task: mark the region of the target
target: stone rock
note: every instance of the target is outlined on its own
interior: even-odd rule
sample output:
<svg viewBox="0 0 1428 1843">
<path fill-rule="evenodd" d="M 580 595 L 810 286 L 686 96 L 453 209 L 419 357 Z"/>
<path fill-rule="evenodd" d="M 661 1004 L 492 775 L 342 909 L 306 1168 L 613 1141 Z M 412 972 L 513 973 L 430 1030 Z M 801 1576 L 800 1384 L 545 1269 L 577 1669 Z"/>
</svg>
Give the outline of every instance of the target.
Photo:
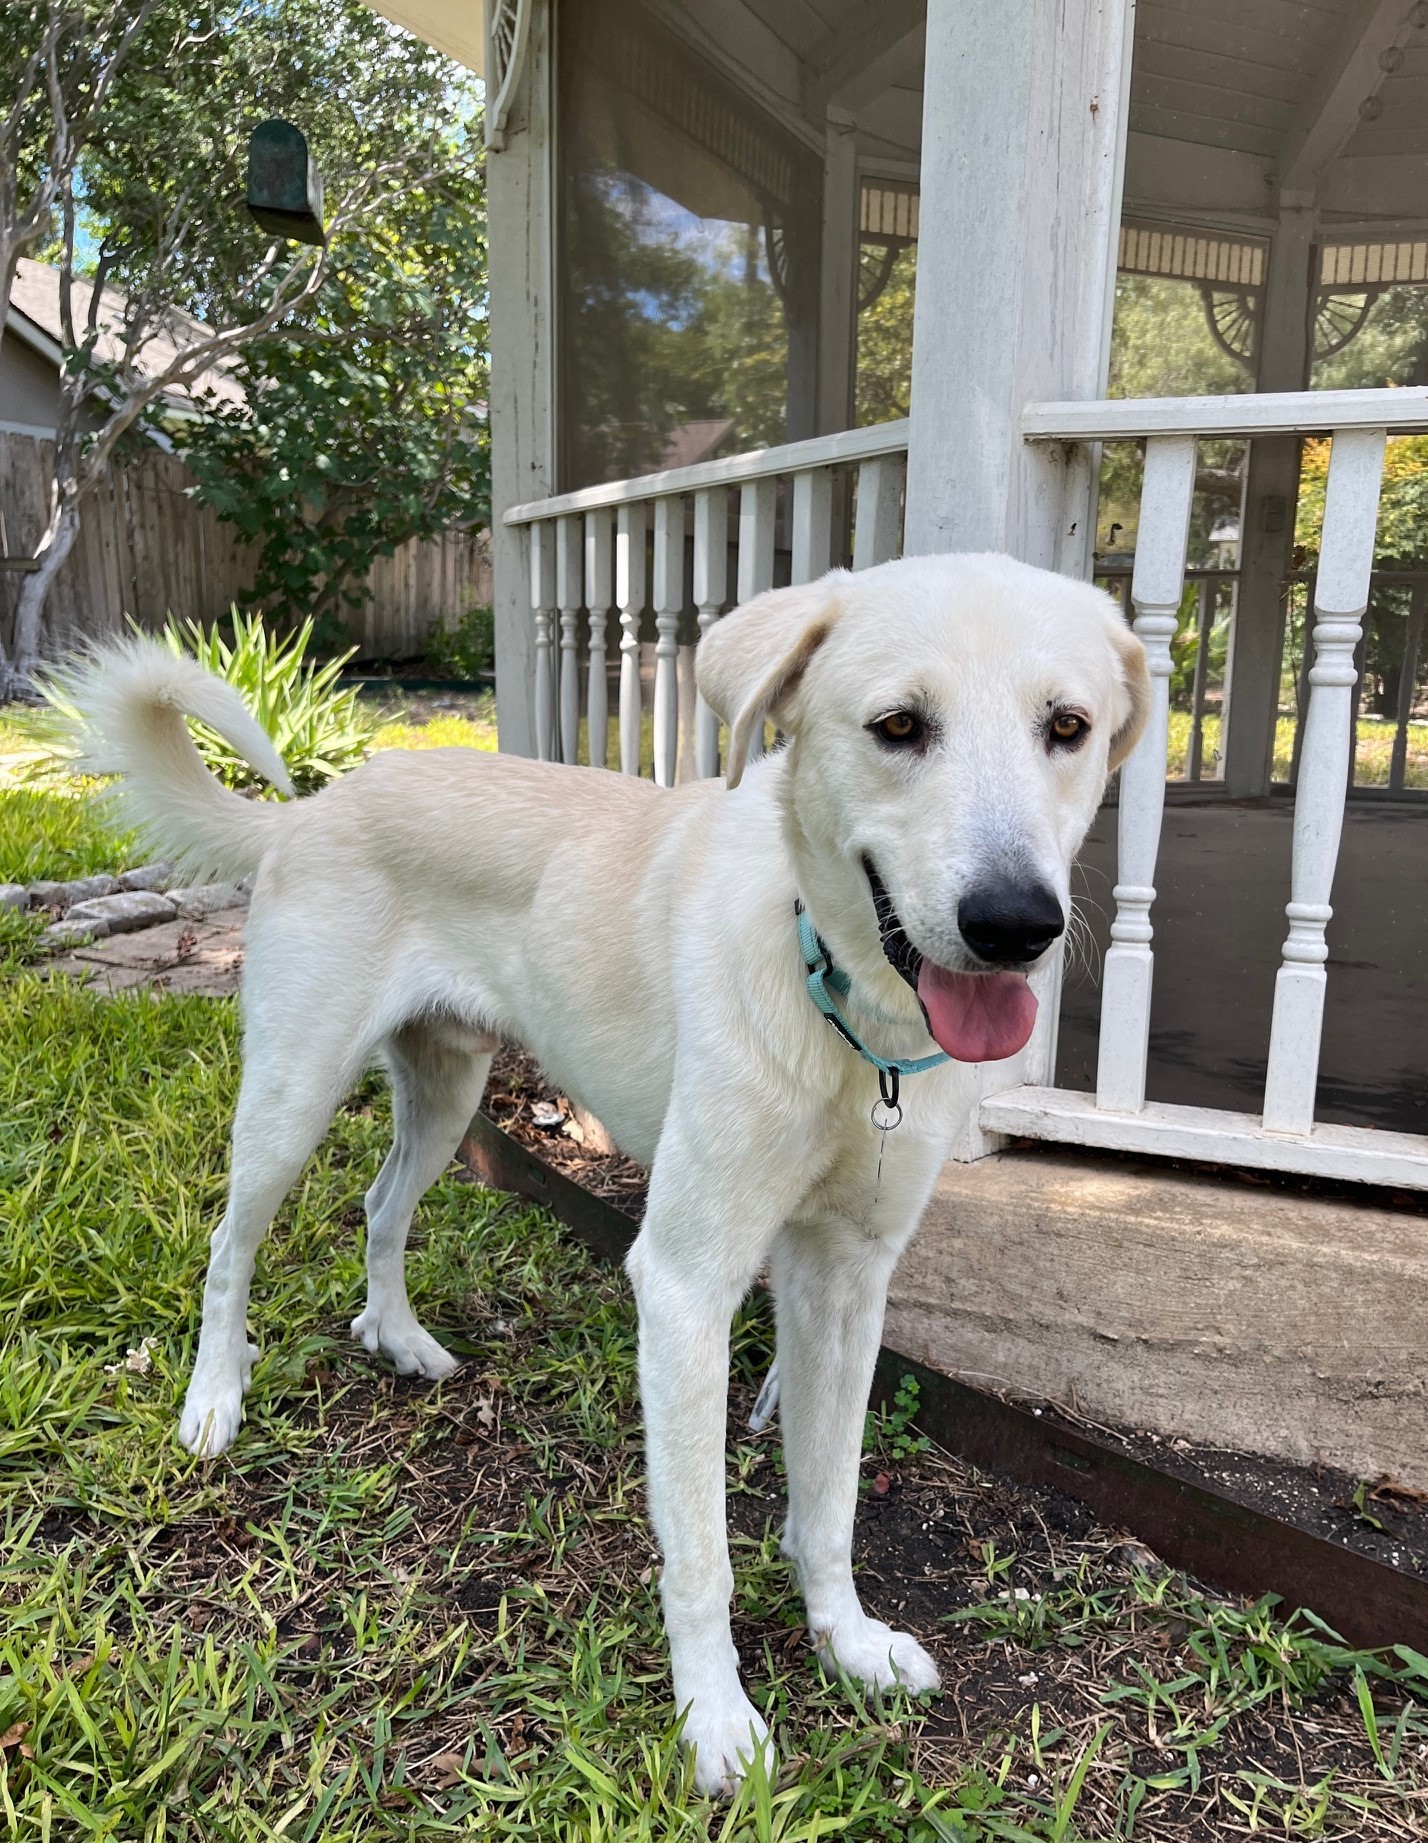
<svg viewBox="0 0 1428 1843">
<path fill-rule="evenodd" d="M 234 884 L 225 882 L 194 886 L 169 891 L 169 896 L 176 906 L 178 915 L 186 919 L 201 919 L 221 911 L 244 907 L 247 903 L 247 895 Z"/>
<path fill-rule="evenodd" d="M 29 891 L 25 886 L 5 883 L 0 885 L 0 908 L 23 910 L 29 907 Z"/>
<path fill-rule="evenodd" d="M 135 891 L 117 893 L 73 905 L 66 913 L 66 923 L 87 927 L 102 923 L 106 934 L 124 933 L 172 920 L 176 911 L 174 901 L 158 891 Z"/>
<path fill-rule="evenodd" d="M 55 923 L 46 928 L 40 938 L 42 945 L 56 950 L 81 946 L 108 935 L 108 926 L 102 922 L 77 925 L 66 919 Z"/>
<path fill-rule="evenodd" d="M 166 861 L 157 861 L 123 873 L 117 878 L 120 891 L 166 891 L 174 880 L 176 866 Z"/>
<path fill-rule="evenodd" d="M 40 881 L 29 886 L 28 894 L 31 905 L 65 911 L 75 904 L 114 893 L 119 888 L 118 879 L 109 875 L 97 875 L 68 881 Z"/>
</svg>

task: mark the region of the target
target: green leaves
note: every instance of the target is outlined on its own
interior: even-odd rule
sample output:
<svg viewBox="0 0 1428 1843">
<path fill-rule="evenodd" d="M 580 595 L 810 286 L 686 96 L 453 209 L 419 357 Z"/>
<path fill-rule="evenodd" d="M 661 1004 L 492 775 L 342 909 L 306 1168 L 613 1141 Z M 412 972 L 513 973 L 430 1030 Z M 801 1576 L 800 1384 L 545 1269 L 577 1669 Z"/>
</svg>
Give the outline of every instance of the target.
<svg viewBox="0 0 1428 1843">
<path fill-rule="evenodd" d="M 362 583 L 374 561 L 406 541 L 489 518 L 489 446 L 486 422 L 486 247 L 482 174 L 468 151 L 453 145 L 442 158 L 446 171 L 418 187 L 390 186 L 361 228 L 334 250 L 334 271 L 304 322 L 249 345 L 233 370 L 244 399 L 210 395 L 201 421 L 185 431 L 185 458 L 197 478 L 196 495 L 259 547 L 253 596 L 266 604 L 315 612 L 322 645 L 342 637 L 342 612 L 362 602 Z"/>
<path fill-rule="evenodd" d="M 190 651 L 202 665 L 237 689 L 280 751 L 298 792 L 313 790 L 360 762 L 370 752 L 379 721 L 360 705 L 356 689 L 339 687 L 340 673 L 352 656 L 351 651 L 321 663 L 307 657 L 315 629 L 311 617 L 287 637 L 275 637 L 260 615 L 245 616 L 235 609 L 232 614 L 234 638 L 230 644 L 218 626 L 206 630 L 197 623 L 169 621 L 161 637 L 177 656 Z M 266 785 L 215 733 L 197 723 L 191 725 L 197 746 L 211 772 L 231 788 Z"/>
</svg>

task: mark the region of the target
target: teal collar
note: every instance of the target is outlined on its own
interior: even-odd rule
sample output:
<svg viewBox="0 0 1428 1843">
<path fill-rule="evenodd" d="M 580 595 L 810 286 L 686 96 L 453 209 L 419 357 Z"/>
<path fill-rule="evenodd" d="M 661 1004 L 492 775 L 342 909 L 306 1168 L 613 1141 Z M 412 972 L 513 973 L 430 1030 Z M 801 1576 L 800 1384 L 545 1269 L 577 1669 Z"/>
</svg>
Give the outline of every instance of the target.
<svg viewBox="0 0 1428 1843">
<path fill-rule="evenodd" d="M 868 1048 L 836 1005 L 833 994 L 846 999 L 852 987 L 848 975 L 835 966 L 829 951 L 817 932 L 800 900 L 794 900 L 800 946 L 807 971 L 806 986 L 815 1006 L 853 1049 L 879 1072 L 882 1102 L 894 1117 L 887 1124 L 894 1127 L 900 1118 L 898 1099 L 900 1076 L 926 1072 L 950 1060 L 945 1051 L 917 1059 L 884 1059 Z M 875 1124 L 884 1125 L 876 1117 Z"/>
</svg>

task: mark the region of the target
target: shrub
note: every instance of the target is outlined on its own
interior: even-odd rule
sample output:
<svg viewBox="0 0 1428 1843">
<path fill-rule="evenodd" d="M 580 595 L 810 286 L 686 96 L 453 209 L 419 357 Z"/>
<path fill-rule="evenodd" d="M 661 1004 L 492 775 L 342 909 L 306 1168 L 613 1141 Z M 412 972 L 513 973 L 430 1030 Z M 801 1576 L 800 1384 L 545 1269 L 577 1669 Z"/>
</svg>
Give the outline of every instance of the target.
<svg viewBox="0 0 1428 1843">
<path fill-rule="evenodd" d="M 370 752 L 379 722 L 376 713 L 361 708 L 357 689 L 339 685 L 340 674 L 354 652 L 321 662 L 307 657 L 314 631 L 311 617 L 287 637 L 273 636 L 258 613 L 246 617 L 235 608 L 231 616 L 233 635 L 231 644 L 217 625 L 207 630 L 198 623 L 170 620 L 157 638 L 177 655 L 192 653 L 202 665 L 237 689 L 278 748 L 298 792 L 311 791 L 360 762 Z M 27 736 L 47 752 L 38 771 L 50 770 L 70 752 L 66 736 L 75 713 L 59 686 L 41 686 L 49 707 L 21 720 Z M 205 764 L 227 787 L 238 789 L 265 784 L 219 735 L 193 721 L 190 729 Z"/>
<path fill-rule="evenodd" d="M 206 631 L 197 623 L 169 622 L 160 637 L 176 655 L 190 650 L 201 664 L 236 688 L 276 745 L 298 792 L 310 791 L 361 762 L 369 752 L 379 723 L 375 713 L 361 708 L 357 689 L 340 687 L 340 672 L 356 653 L 354 649 L 322 662 L 307 657 L 315 625 L 310 617 L 287 637 L 273 637 L 258 614 L 247 617 L 233 610 L 234 641 L 230 646 L 217 626 Z M 220 738 L 195 723 L 195 740 L 210 770 L 229 787 L 263 784 Z"/>
<path fill-rule="evenodd" d="M 494 666 L 494 616 L 492 607 L 476 606 L 464 611 L 453 628 L 445 629 L 438 626 L 433 629 L 428 646 L 428 660 L 440 675 L 458 679 L 473 679 L 492 670 Z"/>
</svg>

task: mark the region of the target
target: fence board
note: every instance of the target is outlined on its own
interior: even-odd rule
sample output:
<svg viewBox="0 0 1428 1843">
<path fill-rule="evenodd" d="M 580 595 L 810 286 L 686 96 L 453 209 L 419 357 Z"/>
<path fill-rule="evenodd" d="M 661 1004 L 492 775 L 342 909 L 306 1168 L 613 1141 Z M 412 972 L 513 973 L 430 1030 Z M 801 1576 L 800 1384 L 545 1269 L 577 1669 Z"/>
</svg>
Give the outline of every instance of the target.
<svg viewBox="0 0 1428 1843">
<path fill-rule="evenodd" d="M 149 630 L 162 624 L 168 612 L 212 624 L 235 604 L 249 606 L 257 552 L 185 491 L 192 479 L 180 459 L 156 449 L 116 469 L 83 508 L 80 534 L 50 593 L 45 634 L 59 647 L 123 632 L 129 616 Z M 457 528 L 430 540 L 410 542 L 375 563 L 364 584 L 361 605 L 345 615 L 350 637 L 365 659 L 412 657 L 423 653 L 431 629 L 491 600 L 489 541 L 485 533 Z M 9 556 L 32 556 L 44 526 L 53 444 L 35 436 L 0 431 L 0 512 Z M 15 608 L 24 574 L 0 570 L 0 639 L 11 646 Z"/>
</svg>

